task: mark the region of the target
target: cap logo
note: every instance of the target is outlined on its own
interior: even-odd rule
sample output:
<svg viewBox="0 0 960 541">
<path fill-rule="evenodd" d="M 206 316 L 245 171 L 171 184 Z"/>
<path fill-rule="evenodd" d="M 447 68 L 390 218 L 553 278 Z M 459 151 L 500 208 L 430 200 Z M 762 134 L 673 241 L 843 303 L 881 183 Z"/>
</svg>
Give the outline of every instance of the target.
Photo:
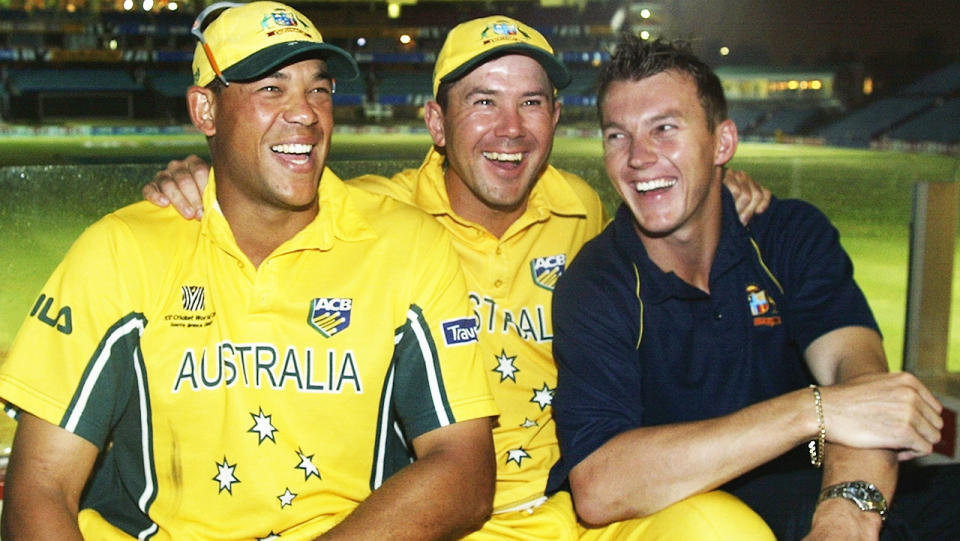
<svg viewBox="0 0 960 541">
<path fill-rule="evenodd" d="M 267 32 L 267 36 L 273 36 L 291 32 L 296 32 L 301 33 L 312 39 L 314 38 L 305 30 L 308 26 L 305 22 L 298 20 L 294 13 L 281 9 L 276 9 L 266 14 L 261 21 L 261 27 Z"/>
<path fill-rule="evenodd" d="M 522 31 L 517 25 L 505 22 L 496 22 L 491 25 L 486 26 L 481 33 L 481 38 L 487 40 L 489 33 L 492 29 L 492 33 L 496 36 L 489 36 L 488 42 L 497 40 L 498 39 L 509 38 L 520 34 L 526 39 L 530 39 L 530 35 Z"/>
</svg>

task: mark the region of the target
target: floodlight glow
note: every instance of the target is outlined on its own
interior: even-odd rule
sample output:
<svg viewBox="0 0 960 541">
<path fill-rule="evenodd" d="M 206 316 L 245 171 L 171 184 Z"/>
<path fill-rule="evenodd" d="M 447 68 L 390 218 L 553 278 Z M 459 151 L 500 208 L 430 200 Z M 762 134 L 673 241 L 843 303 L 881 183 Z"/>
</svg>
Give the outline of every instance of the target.
<svg viewBox="0 0 960 541">
<path fill-rule="evenodd" d="M 167 5 L 167 9 L 170 11 L 176 11 L 180 8 L 177 2 L 171 2 Z"/>
<path fill-rule="evenodd" d="M 108 42 L 108 48 L 111 50 L 116 50 L 118 46 L 118 44 L 117 40 L 113 39 Z"/>
<path fill-rule="evenodd" d="M 651 16 L 651 11 L 648 9 L 641 9 L 640 14 L 641 18 L 646 19 L 650 18 Z"/>
<path fill-rule="evenodd" d="M 400 4 L 396 3 L 388 3 L 387 10 L 388 18 L 393 19 L 399 18 L 401 10 Z"/>
<path fill-rule="evenodd" d="M 640 32 L 640 36 L 642 40 L 648 40 L 650 37 L 650 32 L 645 30 Z"/>
<path fill-rule="evenodd" d="M 409 44 L 412 40 L 411 36 L 407 34 L 402 34 L 399 38 L 399 40 L 401 44 L 405 45 Z"/>
<path fill-rule="evenodd" d="M 357 38 L 356 43 L 358 47 L 363 47 L 365 46 L 367 42 L 366 38 L 362 37 L 358 37 L 360 38 Z"/>
<path fill-rule="evenodd" d="M 810 84 L 810 88 L 814 90 L 820 90 L 822 87 L 822 82 L 819 80 L 812 80 Z"/>
<path fill-rule="evenodd" d="M 730 54 L 730 50 L 728 47 L 724 46 L 722 47 L 721 47 L 719 51 L 720 55 L 724 56 L 728 56 Z"/>
<path fill-rule="evenodd" d="M 143 4 L 142 5 L 142 9 L 145 11 L 151 11 L 154 5 L 154 1 L 152 0 L 144 0 Z"/>
<path fill-rule="evenodd" d="M 129 11 L 134 8 L 133 7 L 133 0 L 124 0 L 123 5 L 124 10 Z"/>
</svg>

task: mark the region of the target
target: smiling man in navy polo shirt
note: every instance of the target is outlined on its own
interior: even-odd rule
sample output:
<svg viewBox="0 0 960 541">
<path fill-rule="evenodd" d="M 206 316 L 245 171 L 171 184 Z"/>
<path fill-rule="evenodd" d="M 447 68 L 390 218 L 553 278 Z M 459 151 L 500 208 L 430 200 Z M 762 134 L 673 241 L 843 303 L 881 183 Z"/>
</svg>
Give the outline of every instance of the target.
<svg viewBox="0 0 960 541">
<path fill-rule="evenodd" d="M 776 200 L 746 228 L 739 223 L 730 193 L 721 186 L 723 167 L 734 155 L 738 141 L 736 126 L 727 116 L 722 87 L 714 73 L 684 46 L 625 35 L 602 74 L 599 95 L 606 169 L 624 202 L 611 225 L 582 250 L 560 281 L 553 300 L 554 351 L 560 372 L 554 405 L 563 458 L 551 474 L 551 490 L 569 481 L 578 513 L 586 523 L 599 524 L 650 514 L 687 497 L 720 487 L 733 491 L 762 515 L 780 538 L 877 539 L 883 530 L 884 538 L 958 538 L 954 508 L 960 499 L 955 468 L 902 478 L 897 503 L 892 502 L 898 483 L 898 461 L 925 455 L 940 438 L 942 406 L 917 379 L 906 373 L 889 374 L 878 329 L 835 230 L 823 214 L 805 202 Z M 933 476 L 953 491 L 947 495 L 929 486 Z"/>
</svg>

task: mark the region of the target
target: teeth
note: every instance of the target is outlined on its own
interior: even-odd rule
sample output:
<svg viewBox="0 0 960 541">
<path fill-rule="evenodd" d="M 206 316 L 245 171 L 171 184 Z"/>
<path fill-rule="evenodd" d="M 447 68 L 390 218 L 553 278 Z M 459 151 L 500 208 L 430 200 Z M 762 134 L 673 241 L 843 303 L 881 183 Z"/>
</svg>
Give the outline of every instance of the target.
<svg viewBox="0 0 960 541">
<path fill-rule="evenodd" d="M 636 183 L 636 191 L 643 193 L 648 191 L 670 187 L 676 184 L 676 179 L 665 179 L 662 178 L 658 179 L 654 179 L 649 181 Z"/>
<path fill-rule="evenodd" d="M 274 145 L 271 149 L 276 152 L 287 154 L 308 154 L 312 151 L 313 145 L 305 144 L 281 144 L 279 145 Z"/>
<path fill-rule="evenodd" d="M 488 159 L 497 161 L 501 161 L 518 162 L 522 159 L 522 153 L 519 152 L 515 153 L 484 152 L 483 152 L 483 156 Z"/>
</svg>

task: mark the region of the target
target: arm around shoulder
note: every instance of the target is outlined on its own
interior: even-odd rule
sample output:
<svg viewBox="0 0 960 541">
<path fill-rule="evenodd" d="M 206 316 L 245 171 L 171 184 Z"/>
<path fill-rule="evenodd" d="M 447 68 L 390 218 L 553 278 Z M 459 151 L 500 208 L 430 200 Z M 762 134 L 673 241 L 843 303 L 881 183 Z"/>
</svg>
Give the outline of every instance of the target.
<svg viewBox="0 0 960 541">
<path fill-rule="evenodd" d="M 6 480 L 2 526 L 2 538 L 8 541 L 25 539 L 82 539 L 77 521 L 80 497 L 98 454 L 98 448 L 89 441 L 28 413 L 22 413 L 19 419 Z"/>
</svg>

